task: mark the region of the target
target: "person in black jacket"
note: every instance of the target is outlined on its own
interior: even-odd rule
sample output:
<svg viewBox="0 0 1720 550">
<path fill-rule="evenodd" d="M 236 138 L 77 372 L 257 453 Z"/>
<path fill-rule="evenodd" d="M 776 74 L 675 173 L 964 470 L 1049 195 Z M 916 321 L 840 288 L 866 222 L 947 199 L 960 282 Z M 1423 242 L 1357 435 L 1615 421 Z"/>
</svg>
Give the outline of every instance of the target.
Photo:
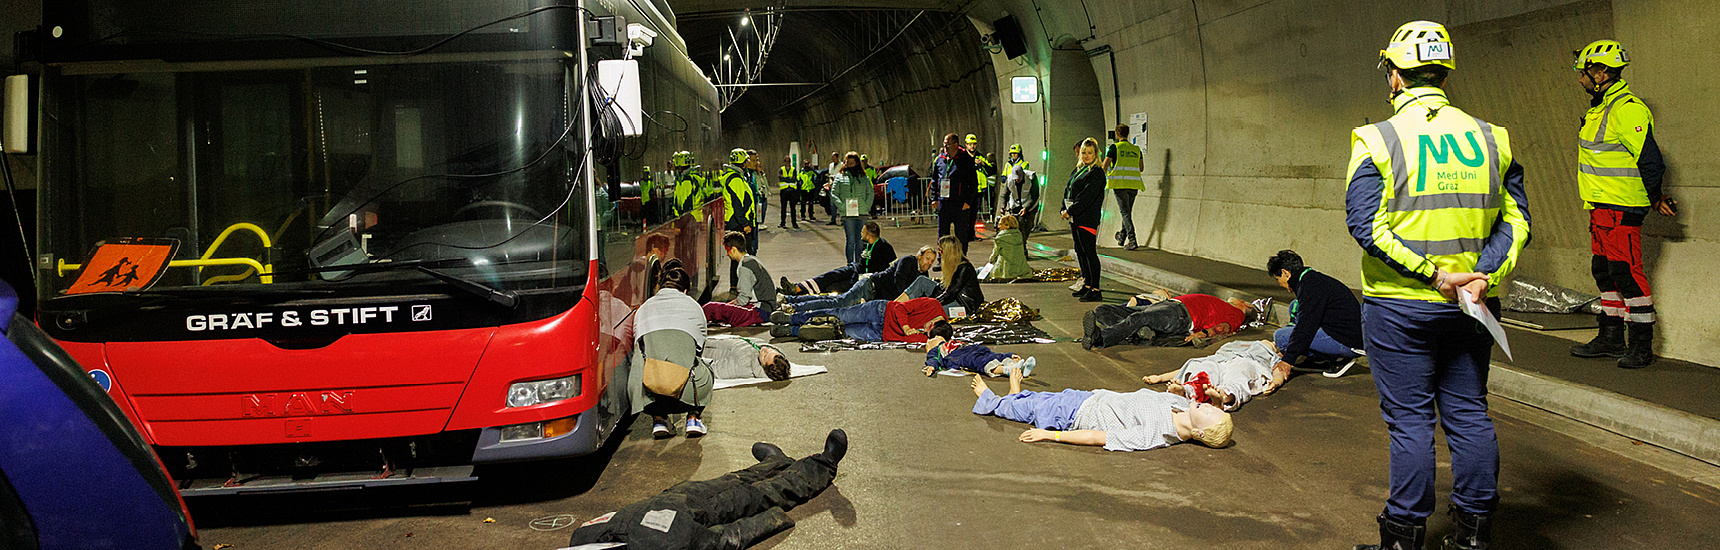
<svg viewBox="0 0 1720 550">
<path fill-rule="evenodd" d="M 896 257 L 893 247 L 889 242 L 881 238 L 881 228 L 876 222 L 867 221 L 862 228 L 861 235 L 863 245 L 860 254 L 860 261 L 834 269 L 800 283 L 792 283 L 785 276 L 781 279 L 779 289 L 781 293 L 788 295 L 817 294 L 843 290 L 852 286 L 861 276 L 882 271 L 888 268 Z"/>
<path fill-rule="evenodd" d="M 1101 215 L 1105 185 L 1105 172 L 1098 164 L 1099 156 L 1096 139 L 1087 137 L 1076 147 L 1080 159 L 1066 186 L 1061 217 L 1070 222 L 1075 251 L 1084 283 L 1083 287 L 1072 293 L 1083 302 L 1102 302 L 1102 293 L 1100 289 L 1100 264 L 1096 249 L 1096 234 Z"/>
<path fill-rule="evenodd" d="M 880 272 L 861 276 L 846 290 L 840 294 L 785 296 L 782 300 L 788 307 L 772 314 L 770 319 L 774 323 L 781 323 L 782 316 L 790 312 L 816 311 L 857 305 L 874 300 L 890 300 L 903 301 L 915 298 L 936 296 L 939 290 L 936 282 L 925 276 L 937 257 L 936 251 L 927 245 L 921 248 L 917 256 L 907 256 L 898 260 L 888 268 Z"/>
<path fill-rule="evenodd" d="M 962 244 L 953 234 L 939 238 L 943 277 L 937 295 L 938 300 L 948 308 L 952 306 L 962 306 L 970 314 L 977 312 L 985 302 L 976 269 L 966 257 Z"/>
<path fill-rule="evenodd" d="M 935 162 L 931 177 L 934 187 L 934 206 L 938 211 L 939 236 L 956 235 L 965 253 L 968 243 L 974 239 L 974 223 L 979 207 L 975 159 L 969 151 L 961 147 L 956 134 L 946 134 L 943 143 L 943 153 Z"/>
<path fill-rule="evenodd" d="M 809 501 L 831 485 L 849 444 L 845 431 L 838 429 L 829 432 L 822 452 L 799 460 L 790 460 L 778 446 L 761 442 L 753 444 L 752 453 L 758 464 L 710 480 L 681 482 L 657 495 L 587 521 L 570 534 L 569 547 L 598 543 L 619 542 L 631 549 L 741 550 L 795 525 L 785 512 Z"/>
<path fill-rule="evenodd" d="M 1267 270 L 1282 287 L 1297 295 L 1290 307 L 1290 321 L 1273 334 L 1282 359 L 1274 366 L 1271 387 L 1276 388 L 1289 376 L 1293 365 L 1305 362 L 1329 367 L 1324 375 L 1331 378 L 1342 376 L 1361 354 L 1363 343 L 1360 306 L 1351 290 L 1336 279 L 1305 266 L 1301 257 L 1291 249 L 1279 251 L 1267 261 Z"/>
</svg>

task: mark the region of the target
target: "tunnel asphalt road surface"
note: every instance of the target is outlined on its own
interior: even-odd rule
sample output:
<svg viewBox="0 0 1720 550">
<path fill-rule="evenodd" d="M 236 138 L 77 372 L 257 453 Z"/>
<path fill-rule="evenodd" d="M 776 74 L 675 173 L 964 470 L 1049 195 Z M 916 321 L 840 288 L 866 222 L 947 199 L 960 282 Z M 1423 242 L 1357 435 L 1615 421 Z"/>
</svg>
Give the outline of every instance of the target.
<svg viewBox="0 0 1720 550">
<path fill-rule="evenodd" d="M 1216 450 L 1192 444 L 1132 453 L 1015 440 L 1025 425 L 971 414 L 973 399 L 966 378 L 922 376 L 923 352 L 857 351 L 812 355 L 784 342 L 792 361 L 829 366 L 829 374 L 718 392 L 705 418 L 712 432 L 702 439 L 652 440 L 649 419 L 636 420 L 598 455 L 586 459 L 481 470 L 486 479 L 469 489 L 446 488 L 373 494 L 193 502 L 203 548 L 260 549 L 554 549 L 564 546 L 572 526 L 688 479 L 708 479 L 753 463 L 748 449 L 754 441 L 775 442 L 796 458 L 817 451 L 830 428 L 846 428 L 852 444 L 833 487 L 790 514 L 799 524 L 756 548 L 1344 548 L 1378 539 L 1375 522 L 1387 490 L 1387 440 L 1370 371 L 1358 367 L 1341 379 L 1297 375 L 1281 392 L 1255 400 L 1235 413 L 1234 446 Z M 1720 470 L 1498 398 L 1492 402 L 1502 453 L 1501 500 L 1494 537 L 1499 548 L 1719 548 Z M 1142 387 L 1140 376 L 1169 370 L 1213 349 L 1124 347 L 1086 352 L 1075 340 L 1087 305 L 1070 298 L 1066 282 L 984 286 L 987 299 L 1015 296 L 1043 313 L 1036 325 L 1060 339 L 1054 344 L 999 346 L 1001 350 L 1039 358 L 1025 389 L 1102 388 L 1129 391 Z M 820 226 L 815 230 L 767 232 L 759 256 L 774 275 L 801 279 L 841 264 L 841 230 Z M 1430 521 L 1430 544 L 1448 532 L 1449 461 L 1440 442 L 1439 509 Z M 885 237 L 904 255 L 936 239 L 931 229 L 885 228 Z M 990 241 L 978 241 L 969 254 L 979 265 L 990 252 Z M 1106 279 L 1109 302 L 1126 297 L 1124 284 Z M 1268 333 L 1253 329 L 1239 338 L 1270 338 Z M 735 331 L 749 336 L 768 332 L 758 328 Z"/>
</svg>

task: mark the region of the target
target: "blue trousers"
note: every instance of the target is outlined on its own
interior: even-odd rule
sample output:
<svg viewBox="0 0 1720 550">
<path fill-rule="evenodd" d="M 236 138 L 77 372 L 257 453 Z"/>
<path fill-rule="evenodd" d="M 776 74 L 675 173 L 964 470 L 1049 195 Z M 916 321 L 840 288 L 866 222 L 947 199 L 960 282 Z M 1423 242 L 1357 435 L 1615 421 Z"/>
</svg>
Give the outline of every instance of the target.
<svg viewBox="0 0 1720 550">
<path fill-rule="evenodd" d="M 1346 360 L 1359 357 L 1354 351 L 1331 338 L 1323 329 L 1318 329 L 1309 347 L 1309 355 L 1311 359 L 1318 361 L 1325 361 Z M 1276 330 L 1273 334 L 1274 343 L 1281 352 L 1289 345 L 1294 326 L 1287 326 Z"/>
<path fill-rule="evenodd" d="M 783 296 L 782 301 L 791 305 L 798 311 L 811 311 L 844 307 L 861 304 L 875 299 L 882 300 L 893 300 L 898 296 L 876 296 L 875 286 L 870 277 L 862 277 L 858 281 L 841 294 L 833 296 L 823 295 Z M 929 297 L 936 289 L 936 282 L 921 275 L 903 292 L 911 298 Z"/>
<path fill-rule="evenodd" d="M 1390 436 L 1390 492 L 1384 512 L 1388 518 L 1401 523 L 1423 525 L 1435 507 L 1436 456 L 1433 431 L 1436 417 L 1445 433 L 1451 456 L 1453 481 L 1452 504 L 1457 510 L 1472 514 L 1489 514 L 1496 508 L 1499 458 L 1494 426 L 1488 414 L 1487 381 L 1492 340 L 1480 323 L 1462 313 L 1455 304 L 1384 298 L 1366 298 L 1363 311 L 1365 346 L 1380 397 L 1381 410 Z M 1497 299 L 1488 303 L 1497 314 Z"/>
<path fill-rule="evenodd" d="M 843 217 L 842 222 L 846 237 L 845 257 L 848 264 L 853 265 L 859 264 L 866 244 L 861 237 L 862 230 L 866 220 L 861 217 Z"/>
<path fill-rule="evenodd" d="M 843 324 L 843 329 L 848 337 L 866 341 L 881 341 L 886 300 L 874 300 L 857 305 L 832 309 L 797 311 L 791 318 L 791 324 L 796 327 L 795 331 L 798 335 L 798 327 L 804 324 L 812 317 L 818 315 L 831 315 L 837 317 Z"/>
<path fill-rule="evenodd" d="M 986 389 L 973 406 L 973 414 L 992 415 L 1009 420 L 1031 424 L 1040 429 L 1053 430 L 1068 430 L 1073 424 L 1074 417 L 1082 404 L 1093 395 L 1090 391 L 1067 389 L 1057 393 L 1025 391 L 1000 397 Z"/>
</svg>

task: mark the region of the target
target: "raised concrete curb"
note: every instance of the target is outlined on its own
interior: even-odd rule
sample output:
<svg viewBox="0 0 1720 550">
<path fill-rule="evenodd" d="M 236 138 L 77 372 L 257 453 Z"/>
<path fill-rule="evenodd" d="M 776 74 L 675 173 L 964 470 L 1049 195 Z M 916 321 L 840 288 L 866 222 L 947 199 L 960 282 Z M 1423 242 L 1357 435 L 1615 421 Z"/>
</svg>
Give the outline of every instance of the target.
<svg viewBox="0 0 1720 550">
<path fill-rule="evenodd" d="M 1716 465 L 1720 467 L 1720 422 L 1590 386 L 1565 381 L 1515 369 L 1495 362 L 1490 370 L 1488 387 L 1491 394 L 1515 401 Z"/>
<path fill-rule="evenodd" d="M 1489 393 L 1568 418 L 1626 437 L 1720 466 L 1720 421 L 1684 412 L 1598 388 L 1539 375 L 1494 362 L 1489 372 Z M 1154 286 L 1187 293 L 1205 293 L 1223 298 L 1258 299 L 1256 296 L 1184 275 L 1101 254 L 1100 258 L 1105 275 L 1136 286 Z M 1029 241 L 1029 249 L 1043 257 L 1060 258 L 1074 254 L 1072 250 L 1060 249 Z M 1288 304 L 1274 302 L 1270 322 L 1288 318 Z"/>
</svg>

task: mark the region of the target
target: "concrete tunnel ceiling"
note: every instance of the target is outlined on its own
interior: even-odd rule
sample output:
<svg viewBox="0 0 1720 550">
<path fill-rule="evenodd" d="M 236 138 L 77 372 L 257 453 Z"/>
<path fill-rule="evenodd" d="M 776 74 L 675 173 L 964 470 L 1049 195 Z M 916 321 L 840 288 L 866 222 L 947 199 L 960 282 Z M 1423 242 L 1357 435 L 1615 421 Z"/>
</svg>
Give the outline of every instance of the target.
<svg viewBox="0 0 1720 550">
<path fill-rule="evenodd" d="M 781 31 L 757 82 L 764 83 L 824 83 L 853 67 L 829 87 L 807 86 L 760 86 L 748 88 L 724 113 L 724 129 L 737 129 L 749 122 L 765 120 L 801 110 L 825 94 L 840 93 L 859 78 L 876 77 L 889 70 L 879 64 L 897 62 L 936 43 L 947 40 L 951 32 L 978 49 L 978 34 L 959 11 L 966 2 L 943 0 L 854 0 L 838 3 L 805 1 L 785 3 Z M 683 38 L 695 63 L 708 74 L 719 63 L 722 46 L 744 12 L 761 13 L 775 7 L 765 2 L 755 6 L 705 0 L 672 3 Z M 911 30 L 896 36 L 902 25 L 911 22 Z M 873 55 L 873 47 L 887 42 Z"/>
</svg>

